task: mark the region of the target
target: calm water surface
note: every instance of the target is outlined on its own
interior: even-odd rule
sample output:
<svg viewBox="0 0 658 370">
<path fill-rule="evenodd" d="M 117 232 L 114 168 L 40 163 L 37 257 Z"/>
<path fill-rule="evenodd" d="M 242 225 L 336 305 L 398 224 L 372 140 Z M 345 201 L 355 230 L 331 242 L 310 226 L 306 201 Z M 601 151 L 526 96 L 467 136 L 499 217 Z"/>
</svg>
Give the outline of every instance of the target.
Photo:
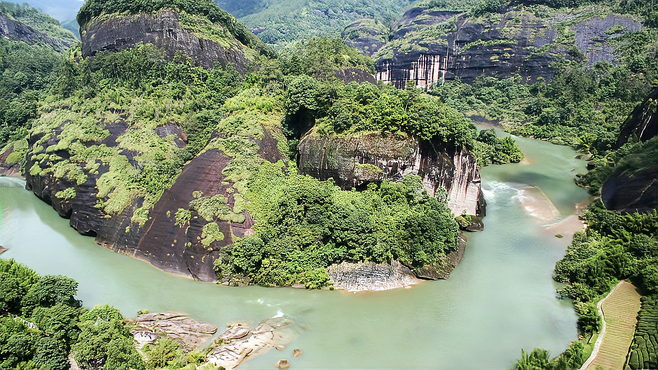
<svg viewBox="0 0 658 370">
<path fill-rule="evenodd" d="M 528 214 L 521 205 L 521 189 L 540 188 L 561 213 L 552 223 L 573 213 L 576 203 L 588 200 L 587 193 L 573 184 L 574 173 L 585 172 L 585 163 L 574 159 L 576 153 L 571 149 L 533 140 L 517 138 L 518 143 L 531 163 L 487 167 L 482 171 L 484 192 L 488 205 L 484 232 L 470 234 L 464 259 L 448 280 L 422 283 L 412 288 L 364 294 L 253 287 L 230 288 L 169 275 L 132 258 L 114 253 L 95 244 L 93 238 L 80 236 L 46 204 L 24 189 L 24 181 L 0 177 L 0 245 L 10 248 L 0 258 L 13 258 L 44 274 L 64 274 L 79 281 L 79 296 L 86 306 L 108 303 L 118 308 L 127 316 L 134 316 L 138 310 L 182 312 L 220 327 L 231 321 L 246 320 L 254 323 L 279 314 L 289 314 L 308 329 L 283 352 L 273 351 L 245 362 L 241 369 L 272 369 L 277 359 L 288 358 L 295 369 L 509 369 L 523 348 L 544 347 L 556 356 L 577 336 L 576 317 L 569 301 L 556 300 L 556 284 L 550 279 L 554 265 L 563 255 L 568 242 L 543 229 L 546 223 Z M 303 355 L 292 360 L 292 348 L 302 348 Z"/>
</svg>

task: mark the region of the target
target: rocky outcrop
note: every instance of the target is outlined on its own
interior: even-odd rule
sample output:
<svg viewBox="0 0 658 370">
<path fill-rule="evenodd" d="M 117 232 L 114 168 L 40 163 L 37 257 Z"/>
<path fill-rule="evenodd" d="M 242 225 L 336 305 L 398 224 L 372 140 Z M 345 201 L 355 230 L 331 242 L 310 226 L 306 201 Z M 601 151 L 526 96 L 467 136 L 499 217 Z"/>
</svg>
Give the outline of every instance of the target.
<svg viewBox="0 0 658 370">
<path fill-rule="evenodd" d="M 637 212 L 644 213 L 658 208 L 658 165 L 655 165 L 635 172 L 621 171 L 615 171 L 606 181 L 603 185 L 600 192 L 602 201 L 608 209 L 617 210 L 623 213 L 630 213 Z"/>
<path fill-rule="evenodd" d="M 206 38 L 203 34 L 194 32 L 181 25 L 179 13 L 169 9 L 164 9 L 154 14 L 118 14 L 94 18 L 81 30 L 82 50 L 83 57 L 93 56 L 99 52 L 114 52 L 134 47 L 141 43 L 145 44 L 149 43 L 164 49 L 168 60 L 172 60 L 177 52 L 191 57 L 195 64 L 208 68 L 213 68 L 216 62 L 226 65 L 232 63 L 241 74 L 245 74 L 245 69 L 249 61 L 244 52 L 245 46 L 231 36 L 219 36 L 215 39 Z"/>
<path fill-rule="evenodd" d="M 70 38 L 58 38 L 52 37 L 42 32 L 40 32 L 25 24 L 5 14 L 0 13 L 0 37 L 2 37 L 12 41 L 21 41 L 29 44 L 42 43 L 46 44 L 52 47 L 55 51 L 62 52 L 66 50 L 77 41 L 75 39 L 72 34 Z"/>
<path fill-rule="evenodd" d="M 655 89 L 641 105 L 637 106 L 622 126 L 615 149 L 619 148 L 633 138 L 639 141 L 644 142 L 656 136 L 658 128 L 658 89 Z"/>
<path fill-rule="evenodd" d="M 345 44 L 360 51 L 365 55 L 372 56 L 388 42 L 389 34 L 390 30 L 386 25 L 373 19 L 362 19 L 349 25 L 343 30 L 341 36 Z"/>
<path fill-rule="evenodd" d="M 447 279 L 450 274 L 459 263 L 463 257 L 466 246 L 467 239 L 463 232 L 459 236 L 456 248 L 448 252 L 440 262 L 412 270 L 394 259 L 391 263 L 383 263 L 377 264 L 372 262 L 364 263 L 350 263 L 346 262 L 328 267 L 327 272 L 335 289 L 346 290 L 352 292 L 385 290 L 408 287 L 425 280 Z"/>
<path fill-rule="evenodd" d="M 455 216 L 463 214 L 476 215 L 484 215 L 484 203 L 481 191 L 480 176 L 475 158 L 465 149 L 442 143 L 423 141 L 405 136 L 399 136 L 388 133 L 370 133 L 359 136 L 329 136 L 323 137 L 313 134 L 305 136 L 299 143 L 300 162 L 299 167 L 301 172 L 323 180 L 331 178 L 343 189 L 364 188 L 369 182 L 379 182 L 385 179 L 397 180 L 408 174 L 420 175 L 425 189 L 433 197 L 441 186 L 448 190 L 448 205 Z"/>
<path fill-rule="evenodd" d="M 631 140 L 636 140 L 640 142 L 646 142 L 643 149 L 646 153 L 629 153 L 628 156 L 636 156 L 636 158 L 623 158 L 612 174 L 603 184 L 600 190 L 601 199 L 606 208 L 620 211 L 624 213 L 642 212 L 650 212 L 658 207 L 658 161 L 656 143 L 658 116 L 658 89 L 655 89 L 646 100 L 635 109 L 623 125 L 615 148 L 620 147 Z"/>
<path fill-rule="evenodd" d="M 421 281 L 413 273 L 409 268 L 396 261 L 392 261 L 390 264 L 386 263 L 377 264 L 372 262 L 366 263 L 350 263 L 346 262 L 328 267 L 327 271 L 333 285 L 333 288 L 350 291 L 369 291 L 386 290 L 411 286 Z"/>
<path fill-rule="evenodd" d="M 417 7 L 411 9 L 394 25 L 391 41 L 375 55 L 378 80 L 392 83 L 398 87 L 404 87 L 409 80 L 422 89 L 443 80 L 459 78 L 468 84 L 480 75 L 508 78 L 515 74 L 521 75 L 525 81 L 533 81 L 540 77 L 550 81 L 556 71 L 549 65 L 563 57 L 579 60 L 584 58 L 590 67 L 600 61 L 615 62 L 614 45 L 608 41 L 624 33 L 641 29 L 641 23 L 630 16 L 610 14 L 603 18 L 592 12 L 590 19 L 581 14 L 561 13 L 550 19 L 518 7 L 496 17 L 471 19 L 466 12 L 443 11 Z M 573 32 L 576 41 L 566 41 Z"/>
<path fill-rule="evenodd" d="M 213 262 L 222 247 L 231 244 L 235 237 L 244 237 L 253 227 L 254 221 L 245 209 L 236 213 L 237 219 L 219 219 L 205 220 L 189 204 L 199 196 L 209 197 L 219 196 L 224 200 L 221 208 L 227 211 L 235 210 L 236 192 L 231 183 L 226 181 L 222 172 L 232 158 L 217 149 L 209 149 L 186 164 L 172 186 L 166 190 L 148 213 L 148 220 L 141 226 L 133 220 L 134 212 L 143 205 L 144 198 L 137 198 L 119 214 L 107 215 L 98 206 L 98 180 L 110 170 L 108 164 L 101 164 L 95 172 L 85 170 L 85 181 L 81 183 L 62 177 L 58 177 L 51 171 L 26 172 L 26 188 L 53 207 L 62 217 L 70 218 L 70 225 L 83 235 L 95 236 L 98 243 L 117 252 L 141 259 L 165 271 L 204 281 L 215 281 Z M 56 167 L 58 162 L 41 163 L 36 159 L 41 155 L 53 153 L 63 160 L 71 156 L 66 150 L 53 151 L 48 149 L 59 144 L 61 127 L 49 135 L 47 140 L 40 142 L 41 152 L 30 154 L 27 163 L 28 169 L 36 165 L 44 169 Z M 262 139 L 252 141 L 259 147 L 259 157 L 274 162 L 285 158 L 278 152 L 276 136 L 283 136 L 263 127 Z M 116 122 L 104 125 L 110 134 L 100 142 L 86 142 L 86 146 L 99 145 L 115 146 L 118 138 L 129 128 L 122 118 Z M 174 142 L 180 141 L 179 145 L 184 146 L 184 135 L 174 126 L 165 126 L 154 130 L 163 135 L 174 135 Z M 213 241 L 204 240 L 204 228 L 211 223 L 217 224 L 217 231 L 222 236 Z M 176 212 L 182 209 L 190 214 L 189 220 L 177 223 Z M 121 153 L 136 166 L 140 164 L 134 159 L 140 154 L 125 150 Z M 69 198 L 56 196 L 58 192 L 73 188 L 76 194 Z M 37 147 L 36 142 L 43 138 L 43 133 L 30 137 L 29 144 L 31 148 Z"/>
<path fill-rule="evenodd" d="M 11 147 L 0 153 L 0 176 L 20 176 L 20 153 L 15 150 L 13 144 Z"/>
<path fill-rule="evenodd" d="M 146 314 L 142 314 L 133 319 L 127 319 L 126 321 L 130 326 L 133 337 L 137 343 L 138 348 L 142 348 L 146 344 L 154 344 L 159 338 L 166 337 L 172 339 L 180 343 L 186 350 L 190 351 L 209 341 L 212 336 L 216 333 L 218 328 L 212 324 L 201 323 L 181 314 L 171 313 L 150 313 Z"/>
<path fill-rule="evenodd" d="M 210 351 L 207 356 L 207 361 L 217 367 L 229 370 L 235 368 L 239 365 L 248 357 L 254 357 L 265 353 L 274 348 L 284 348 L 283 346 L 291 342 L 298 337 L 302 330 L 289 316 L 280 316 L 265 320 L 258 324 L 255 328 L 251 329 L 249 325 L 245 323 L 239 323 L 231 325 L 215 342 L 215 346 Z"/>
</svg>

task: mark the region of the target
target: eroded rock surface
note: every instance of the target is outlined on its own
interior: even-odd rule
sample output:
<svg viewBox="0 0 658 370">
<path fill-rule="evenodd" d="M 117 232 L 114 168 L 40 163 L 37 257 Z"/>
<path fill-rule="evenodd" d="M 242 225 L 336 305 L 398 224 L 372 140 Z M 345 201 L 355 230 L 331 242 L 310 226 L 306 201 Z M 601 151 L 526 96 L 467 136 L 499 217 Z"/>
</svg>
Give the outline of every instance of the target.
<svg viewBox="0 0 658 370">
<path fill-rule="evenodd" d="M 346 137 L 309 135 L 303 138 L 298 146 L 300 154 L 300 171 L 322 180 L 333 178 L 342 189 L 362 188 L 371 182 L 377 182 L 387 179 L 397 180 L 408 174 L 418 175 L 422 178 L 424 187 L 432 197 L 440 187 L 445 187 L 449 196 L 448 205 L 454 215 L 468 214 L 473 215 L 484 215 L 484 201 L 482 197 L 480 175 L 475 158 L 465 149 L 443 144 L 390 134 L 371 133 L 358 136 Z"/>
<path fill-rule="evenodd" d="M 460 263 L 465 251 L 467 239 L 463 232 L 459 236 L 457 246 L 448 252 L 440 262 L 412 270 L 395 260 L 390 263 L 350 263 L 346 262 L 328 267 L 327 271 L 335 289 L 345 290 L 352 292 L 385 290 L 408 287 L 424 280 L 430 280 L 447 279 L 456 266 Z"/>
<path fill-rule="evenodd" d="M 207 357 L 207 361 L 218 367 L 223 367 L 228 370 L 233 369 L 242 363 L 247 356 L 252 357 L 265 353 L 273 348 L 286 345 L 296 339 L 303 330 L 289 317 L 284 316 L 267 319 L 263 321 L 245 335 L 244 334 L 244 329 L 249 328 L 248 324 L 241 323 L 230 326 L 224 334 L 220 335 L 220 339 L 216 341 L 217 345 L 211 350 Z"/>
<path fill-rule="evenodd" d="M 164 49 L 167 57 L 170 61 L 178 52 L 190 56 L 195 63 L 206 68 L 213 68 L 216 61 L 225 66 L 231 62 L 240 73 L 244 74 L 248 60 L 243 50 L 244 46 L 237 40 L 231 37 L 225 37 L 222 43 L 208 39 L 181 26 L 179 13 L 168 9 L 164 9 L 154 14 L 117 15 L 108 17 L 101 17 L 91 20 L 85 29 L 81 30 L 82 50 L 83 57 L 92 56 L 99 52 L 114 52 L 134 47 L 140 43 L 145 44 L 149 43 Z"/>
<path fill-rule="evenodd" d="M 217 327 L 210 324 L 201 323 L 181 314 L 171 313 L 151 313 L 140 315 L 133 319 L 127 319 L 128 323 L 134 326 L 131 333 L 138 344 L 138 348 L 142 348 L 146 344 L 154 344 L 160 337 L 168 337 L 182 344 L 186 350 L 190 351 L 198 347 L 208 341 L 217 331 Z"/>
<path fill-rule="evenodd" d="M 346 262 L 328 267 L 327 271 L 335 289 L 351 291 L 367 291 L 386 290 L 405 287 L 413 285 L 421 281 L 414 274 L 409 268 L 396 261 L 392 261 L 391 264 L 385 263 L 378 264 L 372 263 L 350 263 Z"/>
<path fill-rule="evenodd" d="M 451 80 L 458 77 L 466 83 L 471 83 L 479 75 L 507 78 L 519 73 L 526 81 L 535 81 L 539 76 L 549 81 L 557 71 L 549 66 L 559 58 L 584 59 L 589 67 L 601 61 L 614 62 L 616 46 L 609 41 L 626 32 L 642 29 L 641 21 L 627 15 L 610 14 L 602 18 L 594 14 L 588 19 L 577 18 L 583 14 L 560 13 L 555 17 L 546 18 L 539 14 L 521 9 L 510 11 L 490 20 L 483 18 L 469 18 L 467 13 L 429 9 L 421 7 L 415 7 L 406 12 L 402 19 L 393 25 L 391 41 L 380 49 L 376 56 L 377 79 L 392 83 L 398 87 L 404 87 L 410 80 L 423 89 L 444 79 Z M 575 40 L 572 46 L 563 41 L 565 32 L 573 32 Z M 620 32 L 606 32 L 616 25 Z M 423 36 L 428 33 L 434 36 Z"/>
</svg>

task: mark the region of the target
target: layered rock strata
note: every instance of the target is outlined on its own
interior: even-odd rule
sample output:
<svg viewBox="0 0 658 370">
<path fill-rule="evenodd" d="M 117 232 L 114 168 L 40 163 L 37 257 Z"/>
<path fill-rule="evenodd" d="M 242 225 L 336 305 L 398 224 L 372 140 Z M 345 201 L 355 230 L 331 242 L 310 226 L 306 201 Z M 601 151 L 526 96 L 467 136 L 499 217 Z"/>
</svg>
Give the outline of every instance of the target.
<svg viewBox="0 0 658 370">
<path fill-rule="evenodd" d="M 260 355 L 269 351 L 273 348 L 280 348 L 296 339 L 303 330 L 288 316 L 280 316 L 271 318 L 263 321 L 252 329 L 247 323 L 238 323 L 230 326 L 216 341 L 215 345 L 210 351 L 207 356 L 208 362 L 219 368 L 224 368 L 228 370 L 236 368 L 239 365 L 248 357 L 254 357 Z"/>
<path fill-rule="evenodd" d="M 209 341 L 212 336 L 217 332 L 218 328 L 213 325 L 196 321 L 182 314 L 170 313 L 150 313 L 148 314 L 142 314 L 133 319 L 126 320 L 131 327 L 131 333 L 137 343 L 137 347 L 140 348 L 147 344 L 153 345 L 159 338 L 166 337 L 172 339 L 182 344 L 185 349 L 190 351 Z"/>
<path fill-rule="evenodd" d="M 513 10 L 495 17 L 470 18 L 467 13 L 435 10 L 417 7 L 411 9 L 394 25 L 391 41 L 374 56 L 376 60 L 377 78 L 403 88 L 410 81 L 422 88 L 428 88 L 433 84 L 458 78 L 469 84 L 482 74 L 499 78 L 507 78 L 515 74 L 521 75 L 525 81 L 531 82 L 541 77 L 549 81 L 557 71 L 549 65 L 562 58 L 578 60 L 585 59 L 588 68 L 601 61 L 614 62 L 616 45 L 609 41 L 624 33 L 641 29 L 641 22 L 630 16 L 610 14 L 603 18 L 593 13 L 589 19 L 583 19 L 582 14 L 561 13 L 551 18 L 523 10 Z"/>
<path fill-rule="evenodd" d="M 445 257 L 438 263 L 413 270 L 394 260 L 390 263 L 350 263 L 346 262 L 328 267 L 327 271 L 335 289 L 346 290 L 352 292 L 386 290 L 400 288 L 405 288 L 425 280 L 447 279 L 450 274 L 463 258 L 467 240 L 463 232 L 459 235 L 457 247 L 447 253 Z"/>
<path fill-rule="evenodd" d="M 95 172 L 84 171 L 86 180 L 81 184 L 65 177 L 59 178 L 52 171 L 28 172 L 26 176 L 26 188 L 53 207 L 62 217 L 70 218 L 70 225 L 83 235 L 95 236 L 98 243 L 117 252 L 141 259 L 165 271 L 204 281 L 215 281 L 213 263 L 222 247 L 233 243 L 235 237 L 242 237 L 250 231 L 254 222 L 246 209 L 239 212 L 243 221 L 216 219 L 209 221 L 200 216 L 198 212 L 190 207 L 190 203 L 201 194 L 205 197 L 221 196 L 225 201 L 224 206 L 227 210 L 235 210 L 236 193 L 232 183 L 226 181 L 222 172 L 232 158 L 217 149 L 209 149 L 186 164 L 171 188 L 167 189 L 149 212 L 148 220 L 141 226 L 132 220 L 134 213 L 143 203 L 143 199 L 138 197 L 131 204 L 118 214 L 107 215 L 98 206 L 98 181 L 110 169 L 108 164 L 101 164 Z M 252 139 L 259 149 L 258 154 L 265 160 L 275 162 L 284 158 L 278 151 L 275 136 L 282 137 L 281 133 L 274 133 L 263 127 L 264 134 L 260 140 Z M 57 166 L 56 161 L 45 165 L 37 161 L 38 154 L 50 153 L 49 148 L 58 144 L 60 130 L 56 130 L 46 141 L 40 144 L 41 152 L 28 157 L 27 168 L 35 166 L 50 168 Z M 112 145 L 117 138 L 126 132 L 127 126 L 120 122 L 106 125 L 111 134 L 100 142 L 89 142 L 85 145 Z M 204 227 L 211 223 L 216 223 L 223 239 L 204 244 Z M 190 218 L 184 223 L 177 222 L 176 213 L 181 209 L 190 212 Z M 75 189 L 75 196 L 69 199 L 57 197 L 57 193 L 69 188 Z M 140 154 L 124 150 L 122 154 L 137 167 L 136 157 Z M 62 161 L 71 156 L 65 149 L 54 152 Z M 30 147 L 34 148 L 43 135 L 39 134 L 30 137 Z"/>
<path fill-rule="evenodd" d="M 476 160 L 466 149 L 430 141 L 420 141 L 411 137 L 377 133 L 369 133 L 358 136 L 329 136 L 307 135 L 299 142 L 300 163 L 299 167 L 301 172 L 323 180 L 331 178 L 343 189 L 364 188 L 368 183 L 381 181 L 385 179 L 398 180 L 408 174 L 419 175 L 422 179 L 424 188 L 433 197 L 442 186 L 448 193 L 448 205 L 455 217 L 462 214 L 483 216 L 484 212 L 484 202 L 481 190 L 481 180 Z"/>
</svg>

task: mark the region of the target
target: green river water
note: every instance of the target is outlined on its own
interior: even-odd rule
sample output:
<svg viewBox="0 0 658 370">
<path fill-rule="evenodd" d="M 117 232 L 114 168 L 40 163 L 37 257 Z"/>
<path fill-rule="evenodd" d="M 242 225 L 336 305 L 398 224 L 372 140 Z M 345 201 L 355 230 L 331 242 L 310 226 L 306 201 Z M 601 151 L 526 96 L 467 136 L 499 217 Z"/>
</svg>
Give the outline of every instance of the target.
<svg viewBox="0 0 658 370">
<path fill-rule="evenodd" d="M 491 166 L 482 170 L 483 188 L 488 205 L 484 231 L 470 234 L 464 259 L 447 281 L 424 282 L 409 289 L 356 294 L 333 291 L 310 291 L 287 288 L 269 288 L 253 287 L 231 288 L 169 275 L 135 259 L 114 253 L 95 244 L 93 238 L 78 235 L 52 208 L 24 189 L 24 181 L 12 178 L 0 178 L 0 244 L 9 249 L 0 258 L 14 258 L 42 274 L 64 274 L 79 281 L 78 298 L 87 306 L 108 303 L 118 308 L 127 316 L 134 316 L 138 310 L 182 312 L 220 327 L 235 320 L 256 322 L 281 314 L 289 315 L 308 329 L 282 352 L 275 351 L 247 360 L 240 369 L 273 369 L 277 359 L 288 358 L 293 369 L 509 369 L 524 348 L 543 347 L 556 356 L 577 338 L 576 317 L 570 302 L 558 300 L 555 292 L 557 285 L 550 279 L 554 265 L 563 255 L 569 240 L 557 238 L 543 227 L 548 223 L 528 213 L 521 201 L 544 192 L 560 213 L 550 224 L 573 213 L 576 203 L 588 200 L 586 192 L 573 184 L 574 173 L 585 172 L 585 162 L 575 159 L 576 153 L 569 148 L 517 137 L 517 142 L 531 163 Z M 292 348 L 301 348 L 304 354 L 292 359 Z"/>
</svg>

